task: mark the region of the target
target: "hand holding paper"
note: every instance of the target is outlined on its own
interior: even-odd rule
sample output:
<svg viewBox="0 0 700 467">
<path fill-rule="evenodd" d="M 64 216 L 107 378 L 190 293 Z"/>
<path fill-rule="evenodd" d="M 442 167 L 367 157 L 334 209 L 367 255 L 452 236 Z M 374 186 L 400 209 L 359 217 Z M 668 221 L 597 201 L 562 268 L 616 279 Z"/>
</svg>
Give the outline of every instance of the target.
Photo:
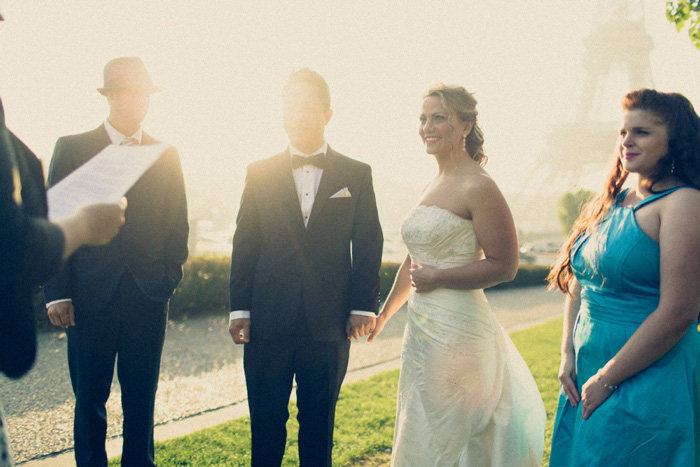
<svg viewBox="0 0 700 467">
<path fill-rule="evenodd" d="M 63 259 L 67 258 L 78 248 L 83 245 L 104 245 L 114 238 L 125 221 L 125 212 L 127 205 L 126 197 L 122 197 L 118 203 L 92 204 L 82 207 L 73 215 L 60 218 L 53 222 L 61 228 L 64 235 L 64 244 Z"/>
<path fill-rule="evenodd" d="M 74 215 L 80 208 L 93 204 L 117 203 L 136 182 L 165 151 L 170 146 L 163 143 L 157 145 L 135 146 L 124 146 L 110 145 L 47 191 L 49 214 L 49 220 L 54 220 Z"/>
</svg>

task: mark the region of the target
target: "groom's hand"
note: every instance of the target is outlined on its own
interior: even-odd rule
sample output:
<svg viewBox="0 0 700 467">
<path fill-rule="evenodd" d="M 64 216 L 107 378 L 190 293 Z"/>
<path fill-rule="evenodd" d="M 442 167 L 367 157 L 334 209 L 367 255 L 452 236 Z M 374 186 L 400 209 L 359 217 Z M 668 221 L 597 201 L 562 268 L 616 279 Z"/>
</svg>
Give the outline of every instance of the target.
<svg viewBox="0 0 700 467">
<path fill-rule="evenodd" d="M 69 300 L 51 304 L 48 308 L 48 316 L 50 321 L 53 325 L 65 328 L 75 325 L 73 301 Z"/>
<path fill-rule="evenodd" d="M 229 332 L 233 339 L 234 343 L 238 344 L 250 342 L 250 318 L 240 318 L 238 319 L 234 319 L 229 322 Z"/>
<path fill-rule="evenodd" d="M 346 332 L 348 339 L 358 339 L 372 332 L 376 324 L 376 318 L 370 316 L 351 314 L 346 325 Z"/>
</svg>

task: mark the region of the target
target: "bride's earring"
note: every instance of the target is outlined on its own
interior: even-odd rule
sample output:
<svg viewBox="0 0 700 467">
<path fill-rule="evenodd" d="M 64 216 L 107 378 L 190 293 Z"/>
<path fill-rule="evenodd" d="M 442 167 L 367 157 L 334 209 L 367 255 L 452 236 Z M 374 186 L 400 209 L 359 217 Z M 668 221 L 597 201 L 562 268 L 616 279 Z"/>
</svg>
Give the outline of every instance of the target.
<svg viewBox="0 0 700 467">
<path fill-rule="evenodd" d="M 466 134 L 464 134 L 464 148 L 465 152 L 469 152 L 467 150 L 467 139 L 468 135 Z"/>
</svg>

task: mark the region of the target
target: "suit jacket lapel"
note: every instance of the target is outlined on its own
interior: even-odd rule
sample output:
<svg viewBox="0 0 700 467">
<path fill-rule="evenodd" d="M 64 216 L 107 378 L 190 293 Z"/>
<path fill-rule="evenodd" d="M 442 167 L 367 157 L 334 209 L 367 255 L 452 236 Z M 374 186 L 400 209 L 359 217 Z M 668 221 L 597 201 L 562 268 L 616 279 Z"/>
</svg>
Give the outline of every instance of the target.
<svg viewBox="0 0 700 467">
<path fill-rule="evenodd" d="M 340 159 L 334 151 L 329 146 L 326 157 L 326 164 L 324 168 L 318 190 L 314 199 L 314 202 L 306 230 L 308 231 L 318 222 L 317 220 L 324 206 L 332 194 L 332 189 L 338 185 L 337 181 L 341 171 L 339 167 Z"/>
<path fill-rule="evenodd" d="M 103 124 L 100 125 L 100 126 L 88 133 L 87 137 L 80 153 L 69 156 L 73 166 L 70 169 L 70 173 L 94 157 L 111 143 L 109 136 Z"/>
<path fill-rule="evenodd" d="M 98 148 L 92 156 L 96 155 L 98 153 L 112 143 L 103 122 L 97 129 L 93 130 L 93 136 L 92 141 L 96 148 Z"/>
<path fill-rule="evenodd" d="M 294 180 L 291 165 L 291 157 L 288 149 L 277 156 L 275 163 L 275 169 L 277 173 L 273 180 L 279 181 L 279 195 L 283 201 L 283 209 L 298 228 L 303 232 L 305 228 L 303 218 Z"/>
</svg>

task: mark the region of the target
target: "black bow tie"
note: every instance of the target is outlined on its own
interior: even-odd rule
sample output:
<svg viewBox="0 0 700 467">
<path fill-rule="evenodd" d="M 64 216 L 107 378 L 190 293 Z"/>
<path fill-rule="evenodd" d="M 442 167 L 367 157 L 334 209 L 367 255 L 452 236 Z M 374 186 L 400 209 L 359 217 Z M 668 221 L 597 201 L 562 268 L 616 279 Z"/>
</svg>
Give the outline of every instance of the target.
<svg viewBox="0 0 700 467">
<path fill-rule="evenodd" d="M 306 165 L 313 165 L 317 167 L 322 169 L 325 164 L 325 154 L 320 153 L 309 156 L 301 156 L 296 154 L 292 156 L 292 168 L 295 169 L 300 168 Z"/>
</svg>

